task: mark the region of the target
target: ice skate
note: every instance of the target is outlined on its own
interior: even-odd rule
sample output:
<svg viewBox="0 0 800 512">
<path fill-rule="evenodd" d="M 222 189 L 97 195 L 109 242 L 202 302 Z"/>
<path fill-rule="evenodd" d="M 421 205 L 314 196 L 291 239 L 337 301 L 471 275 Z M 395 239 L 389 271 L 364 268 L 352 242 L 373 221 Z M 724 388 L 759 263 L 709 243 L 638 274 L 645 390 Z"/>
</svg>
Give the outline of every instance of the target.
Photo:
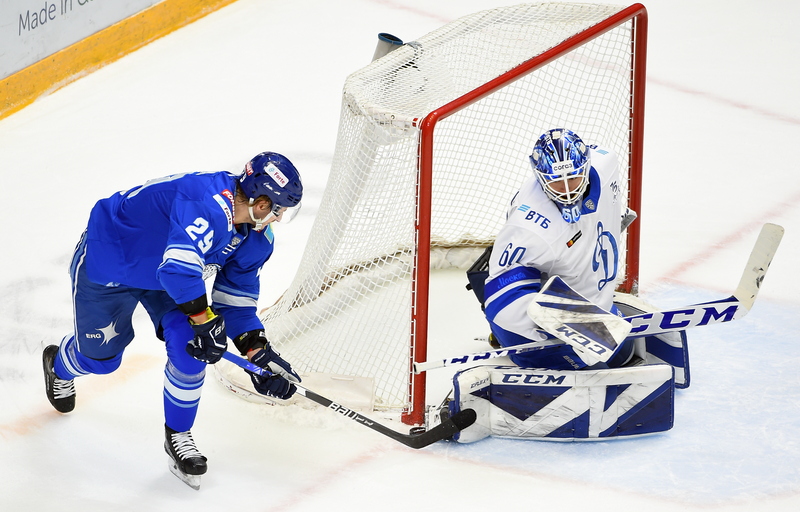
<svg viewBox="0 0 800 512">
<path fill-rule="evenodd" d="M 67 413 L 73 410 L 75 406 L 75 399 L 76 393 L 74 384 L 74 380 L 66 380 L 58 378 L 54 370 L 54 363 L 59 347 L 55 345 L 50 345 L 43 350 L 43 366 L 47 398 L 56 410 L 62 413 Z"/>
<path fill-rule="evenodd" d="M 206 457 L 201 454 L 197 449 L 190 431 L 181 432 L 177 432 L 165 425 L 165 450 L 169 456 L 169 467 L 171 472 L 185 483 L 197 491 L 200 486 L 201 475 L 205 474 L 207 470 Z"/>
</svg>

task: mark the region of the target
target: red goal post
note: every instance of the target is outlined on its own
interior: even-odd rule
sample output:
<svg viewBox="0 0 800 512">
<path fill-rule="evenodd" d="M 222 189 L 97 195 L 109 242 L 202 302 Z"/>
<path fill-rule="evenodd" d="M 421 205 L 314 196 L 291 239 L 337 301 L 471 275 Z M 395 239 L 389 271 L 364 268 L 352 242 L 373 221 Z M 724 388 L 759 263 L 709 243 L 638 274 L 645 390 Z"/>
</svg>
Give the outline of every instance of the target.
<svg viewBox="0 0 800 512">
<path fill-rule="evenodd" d="M 646 8 L 638 2 L 572 37 L 481 86 L 429 113 L 420 123 L 418 221 L 416 225 L 418 246 L 414 285 L 414 310 L 412 326 L 412 363 L 427 361 L 429 273 L 416 271 L 430 267 L 431 218 L 434 135 L 438 123 L 499 89 L 563 56 L 582 45 L 625 23 L 631 23 L 631 43 L 630 129 L 628 167 L 628 206 L 641 216 L 641 187 L 646 69 L 647 29 L 648 18 Z M 638 289 L 640 238 L 640 221 L 628 226 L 626 241 L 625 278 L 618 286 L 618 291 L 636 293 Z M 411 384 L 412 408 L 403 418 L 405 423 L 417 424 L 424 420 L 426 374 L 413 375 Z"/>
<path fill-rule="evenodd" d="M 504 221 L 505 208 L 514 192 L 531 173 L 528 156 L 535 141 L 545 130 L 558 127 L 571 128 L 587 142 L 611 147 L 620 157 L 622 180 L 620 187 L 629 207 L 641 213 L 640 203 L 647 19 L 645 7 L 554 2 L 503 7 L 465 16 L 396 49 L 349 76 L 344 84 L 337 143 L 327 185 L 296 275 L 283 296 L 263 312 L 262 319 L 269 340 L 304 378 L 321 375 L 341 380 L 358 379 L 359 390 L 369 389 L 370 409 L 399 414 L 407 424 L 422 424 L 425 412 L 426 376 L 412 374 L 412 364 L 427 360 L 430 321 L 429 306 L 431 269 L 450 268 L 466 269 L 493 240 Z M 638 277 L 639 221 L 628 227 L 619 288 L 634 292 Z M 217 364 L 218 375 L 241 396 L 252 396 L 240 370 Z M 475 310 L 460 314 L 480 317 L 480 308 L 474 300 Z M 467 293 L 460 281 L 453 293 Z M 464 319 L 448 318 L 445 322 L 460 323 Z M 323 393 L 337 401 L 336 392 Z"/>
</svg>

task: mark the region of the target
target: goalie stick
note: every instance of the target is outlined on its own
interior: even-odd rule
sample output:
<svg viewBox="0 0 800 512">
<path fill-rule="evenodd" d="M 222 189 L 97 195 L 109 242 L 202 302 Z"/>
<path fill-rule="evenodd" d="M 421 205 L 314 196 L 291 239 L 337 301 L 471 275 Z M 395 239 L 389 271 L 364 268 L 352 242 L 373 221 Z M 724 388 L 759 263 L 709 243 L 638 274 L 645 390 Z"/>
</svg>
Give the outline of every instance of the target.
<svg viewBox="0 0 800 512">
<path fill-rule="evenodd" d="M 752 307 L 757 297 L 761 285 L 773 258 L 779 246 L 784 233 L 784 228 L 775 224 L 767 223 L 763 227 L 752 250 L 738 285 L 732 296 L 725 299 L 694 305 L 668 311 L 648 313 L 625 317 L 632 325 L 631 335 L 648 335 L 680 330 L 687 328 L 718 323 L 726 322 L 744 317 Z"/>
<path fill-rule="evenodd" d="M 726 322 L 742 318 L 752 309 L 762 282 L 783 237 L 784 229 L 780 226 L 768 223 L 764 225 L 754 246 L 735 292 L 729 298 L 662 311 L 646 313 L 624 317 L 631 325 L 630 335 L 640 337 L 684 330 L 688 328 Z M 432 369 L 456 365 L 460 365 L 537 350 L 541 346 L 539 342 L 531 342 L 501 349 L 458 356 L 445 359 L 414 363 L 414 373 L 421 373 Z"/>
<path fill-rule="evenodd" d="M 477 420 L 476 412 L 472 409 L 465 409 L 455 414 L 444 422 L 429 430 L 414 434 L 404 434 L 391 429 L 364 416 L 342 405 L 336 403 L 295 383 L 297 392 L 305 397 L 350 419 L 401 443 L 411 448 L 418 449 L 423 448 L 438 441 L 450 438 L 456 433 L 473 424 Z M 237 355 L 227 351 L 223 353 L 223 358 L 250 372 L 265 376 L 273 375 L 270 371 L 262 368 Z"/>
</svg>

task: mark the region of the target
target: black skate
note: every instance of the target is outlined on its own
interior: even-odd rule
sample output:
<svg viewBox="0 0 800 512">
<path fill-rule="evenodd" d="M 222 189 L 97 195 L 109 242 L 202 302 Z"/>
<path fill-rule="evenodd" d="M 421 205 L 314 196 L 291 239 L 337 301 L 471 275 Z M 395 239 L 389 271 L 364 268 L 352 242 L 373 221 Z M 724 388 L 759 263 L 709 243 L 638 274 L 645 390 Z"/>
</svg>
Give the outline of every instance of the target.
<svg viewBox="0 0 800 512">
<path fill-rule="evenodd" d="M 169 465 L 171 472 L 185 483 L 196 490 L 200 488 L 200 476 L 206 473 L 207 469 L 207 458 L 198 451 L 190 431 L 181 432 L 177 432 L 165 425 L 165 434 L 166 438 L 164 447 L 170 458 Z"/>
<path fill-rule="evenodd" d="M 72 411 L 75 406 L 75 399 L 76 393 L 74 384 L 74 380 L 66 380 L 58 378 L 54 371 L 54 363 L 59 347 L 55 345 L 50 345 L 43 350 L 43 366 L 47 398 L 56 410 L 62 413 L 67 413 Z"/>
</svg>

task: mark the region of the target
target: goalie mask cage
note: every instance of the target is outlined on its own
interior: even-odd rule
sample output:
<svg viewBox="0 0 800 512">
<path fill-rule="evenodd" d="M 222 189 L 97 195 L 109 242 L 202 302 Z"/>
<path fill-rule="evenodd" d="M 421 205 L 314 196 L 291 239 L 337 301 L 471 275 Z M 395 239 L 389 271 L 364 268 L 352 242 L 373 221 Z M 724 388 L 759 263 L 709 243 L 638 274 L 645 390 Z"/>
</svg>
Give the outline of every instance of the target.
<svg viewBox="0 0 800 512">
<path fill-rule="evenodd" d="M 344 87 L 337 144 L 327 186 L 297 273 L 283 297 L 262 314 L 267 336 L 299 373 L 314 372 L 371 377 L 375 388 L 375 410 L 401 411 L 404 423 L 422 424 L 425 406 L 425 375 L 412 375 L 412 361 L 426 361 L 429 269 L 451 263 L 467 268 L 493 239 L 505 220 L 505 209 L 515 191 L 531 173 L 528 156 L 537 137 L 549 128 L 569 127 L 589 143 L 603 144 L 618 152 L 630 207 L 639 212 L 647 12 L 641 4 L 629 6 L 568 3 L 541 3 L 498 8 L 463 17 L 395 50 L 348 77 Z M 638 221 L 627 232 L 624 279 L 617 286 L 631 292 L 638 278 Z M 465 258 L 462 249 L 474 249 Z"/>
</svg>

